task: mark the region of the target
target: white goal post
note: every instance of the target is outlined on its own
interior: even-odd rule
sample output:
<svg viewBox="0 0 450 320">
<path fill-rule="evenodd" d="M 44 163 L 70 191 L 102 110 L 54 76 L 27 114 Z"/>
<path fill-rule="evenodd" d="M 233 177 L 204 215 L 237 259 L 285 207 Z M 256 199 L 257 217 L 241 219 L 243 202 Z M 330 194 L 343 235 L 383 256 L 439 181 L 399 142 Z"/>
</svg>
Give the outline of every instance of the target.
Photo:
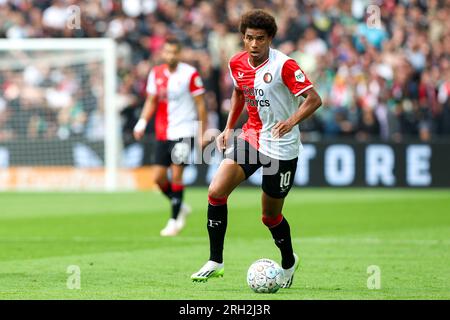
<svg viewBox="0 0 450 320">
<path fill-rule="evenodd" d="M 80 189 L 118 191 L 118 173 L 122 141 L 120 130 L 119 111 L 116 106 L 116 44 L 114 40 L 106 38 L 74 39 L 0 39 L 0 105 L 0 151 L 4 153 L 3 161 L 0 160 L 0 190 L 76 190 Z M 71 184 L 69 180 L 67 186 L 53 186 L 49 184 L 43 187 L 25 183 L 23 170 L 13 176 L 11 168 L 29 170 L 34 167 L 45 167 L 50 174 L 53 167 L 70 166 L 66 150 L 57 146 L 63 142 L 67 143 L 74 135 L 80 141 L 86 137 L 80 127 L 86 128 L 88 120 L 91 131 L 103 125 L 103 148 L 100 167 L 101 177 L 94 183 Z M 72 102 L 70 95 L 58 91 L 62 86 L 76 86 L 72 93 L 82 107 L 70 106 L 67 112 L 57 104 L 68 96 L 67 100 Z M 98 111 L 94 108 L 102 109 L 103 124 L 97 124 L 86 116 L 88 110 L 92 116 Z M 60 175 L 70 174 L 79 177 L 84 167 L 70 172 L 63 170 Z M 59 124 L 65 117 L 74 118 L 75 123 L 65 123 L 66 128 Z M 97 99 L 92 104 L 92 95 L 84 97 L 83 93 L 92 91 Z M 33 144 L 40 146 L 34 155 L 29 149 Z M 19 144 L 23 145 L 16 156 L 10 149 L 14 150 Z M 90 88 L 95 80 L 98 88 Z M 72 79 L 72 82 L 64 81 L 64 77 Z M 26 113 L 26 120 L 19 118 Z M 38 107 L 36 101 L 44 101 Z"/>
</svg>

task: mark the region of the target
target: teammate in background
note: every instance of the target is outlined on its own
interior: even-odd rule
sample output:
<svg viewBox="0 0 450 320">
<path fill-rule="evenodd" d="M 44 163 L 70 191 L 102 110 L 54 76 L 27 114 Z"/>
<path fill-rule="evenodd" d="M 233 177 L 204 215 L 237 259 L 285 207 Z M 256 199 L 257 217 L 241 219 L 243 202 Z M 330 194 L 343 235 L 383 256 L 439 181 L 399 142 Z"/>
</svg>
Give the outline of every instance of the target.
<svg viewBox="0 0 450 320">
<path fill-rule="evenodd" d="M 225 129 L 216 140 L 218 150 L 225 150 L 225 157 L 209 187 L 208 194 L 207 228 L 209 233 L 210 249 L 209 261 L 197 272 L 190 277 L 194 281 L 205 281 L 209 278 L 224 276 L 223 246 L 227 224 L 227 198 L 236 187 L 261 167 L 263 172 L 262 189 L 262 220 L 271 233 L 276 245 L 281 252 L 283 273 L 283 288 L 289 288 L 299 264 L 299 258 L 293 251 L 290 227 L 282 212 L 284 200 L 292 186 L 296 170 L 299 150 L 301 148 L 299 123 L 309 117 L 323 102 L 304 73 L 295 61 L 279 51 L 269 47 L 277 30 L 275 19 L 265 11 L 257 9 L 244 14 L 241 19 L 240 28 L 243 38 L 245 50 L 232 57 L 229 63 L 230 73 L 235 86 L 231 99 L 231 108 Z M 245 105 L 249 119 L 243 127 L 243 132 L 237 139 L 233 146 L 230 146 L 233 129 Z M 300 96 L 305 98 L 302 103 Z"/>
<path fill-rule="evenodd" d="M 147 98 L 139 120 L 134 129 L 134 138 L 139 141 L 143 136 L 148 122 L 155 114 L 156 148 L 156 157 L 155 162 L 156 182 L 160 189 L 171 202 L 172 210 L 171 217 L 164 229 L 160 231 L 161 236 L 176 236 L 185 225 L 186 217 L 192 210 L 183 203 L 183 194 L 184 188 L 182 179 L 184 166 L 189 162 L 191 150 L 194 144 L 194 136 L 197 135 L 200 146 L 204 145 L 203 136 L 206 125 L 206 110 L 204 100 L 204 89 L 201 78 L 195 68 L 180 61 L 181 49 L 181 44 L 178 40 L 168 39 L 163 48 L 162 56 L 165 63 L 154 67 L 149 74 L 147 88 Z M 168 168 L 171 168 L 171 180 L 168 179 Z M 200 122 L 200 127 L 197 126 L 197 118 Z"/>
</svg>

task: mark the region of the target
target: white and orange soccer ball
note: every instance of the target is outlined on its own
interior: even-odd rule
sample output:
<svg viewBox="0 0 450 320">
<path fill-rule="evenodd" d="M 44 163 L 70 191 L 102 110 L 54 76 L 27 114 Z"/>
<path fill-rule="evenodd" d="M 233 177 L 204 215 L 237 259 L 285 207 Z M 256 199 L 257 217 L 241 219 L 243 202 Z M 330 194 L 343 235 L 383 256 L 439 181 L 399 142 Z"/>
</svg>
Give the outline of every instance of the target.
<svg viewBox="0 0 450 320">
<path fill-rule="evenodd" d="M 249 286 L 254 292 L 259 293 L 276 293 L 279 289 L 282 283 L 283 275 L 283 271 L 281 267 L 274 261 L 269 259 L 264 258 L 256 261 L 249 267 L 247 274 L 247 282 Z"/>
</svg>

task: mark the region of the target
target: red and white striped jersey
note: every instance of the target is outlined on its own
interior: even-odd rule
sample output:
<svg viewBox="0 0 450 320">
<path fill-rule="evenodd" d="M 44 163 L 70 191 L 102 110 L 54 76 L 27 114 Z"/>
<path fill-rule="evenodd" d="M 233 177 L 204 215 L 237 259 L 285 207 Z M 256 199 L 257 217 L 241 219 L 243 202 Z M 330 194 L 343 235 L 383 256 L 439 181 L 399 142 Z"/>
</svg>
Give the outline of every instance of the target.
<svg viewBox="0 0 450 320">
<path fill-rule="evenodd" d="M 197 126 L 196 121 L 198 118 L 196 107 L 193 97 L 204 93 L 205 91 L 201 78 L 195 68 L 185 63 L 179 62 L 175 71 L 171 73 L 167 64 L 160 65 L 153 68 L 148 76 L 147 89 L 147 93 L 156 97 L 157 109 L 155 119 L 156 140 L 176 140 L 180 138 L 191 137 L 196 135 Z"/>
<path fill-rule="evenodd" d="M 297 125 L 288 133 L 277 140 L 272 137 L 271 130 L 278 121 L 285 121 L 298 110 L 302 93 L 313 87 L 311 83 L 295 61 L 278 50 L 270 48 L 268 59 L 256 68 L 250 64 L 248 52 L 241 52 L 232 57 L 229 63 L 229 68 L 235 87 L 243 91 L 248 115 L 248 120 L 244 126 L 241 137 L 247 141 L 261 153 L 273 158 L 283 160 L 291 160 L 298 156 L 301 146 L 299 129 Z"/>
</svg>

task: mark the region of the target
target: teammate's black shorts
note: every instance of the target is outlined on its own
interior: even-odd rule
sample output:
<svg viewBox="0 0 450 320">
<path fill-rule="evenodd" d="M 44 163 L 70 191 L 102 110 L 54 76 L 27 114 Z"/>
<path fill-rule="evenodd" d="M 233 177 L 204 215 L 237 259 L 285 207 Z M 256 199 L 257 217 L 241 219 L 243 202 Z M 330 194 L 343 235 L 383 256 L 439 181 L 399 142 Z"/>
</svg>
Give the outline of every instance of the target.
<svg viewBox="0 0 450 320">
<path fill-rule="evenodd" d="M 155 164 L 163 166 L 168 167 L 172 164 L 181 165 L 187 165 L 190 163 L 191 155 L 194 145 L 194 138 L 181 138 L 177 140 L 157 140 L 155 148 Z"/>
<path fill-rule="evenodd" d="M 281 160 L 272 158 L 259 152 L 246 141 L 237 137 L 234 143 L 233 149 L 230 150 L 230 152 L 225 154 L 225 157 L 233 160 L 239 164 L 243 169 L 247 179 L 261 167 L 263 167 L 262 189 L 268 196 L 275 198 L 282 198 L 286 197 L 292 187 L 297 167 L 298 157 L 291 160 Z"/>
</svg>

